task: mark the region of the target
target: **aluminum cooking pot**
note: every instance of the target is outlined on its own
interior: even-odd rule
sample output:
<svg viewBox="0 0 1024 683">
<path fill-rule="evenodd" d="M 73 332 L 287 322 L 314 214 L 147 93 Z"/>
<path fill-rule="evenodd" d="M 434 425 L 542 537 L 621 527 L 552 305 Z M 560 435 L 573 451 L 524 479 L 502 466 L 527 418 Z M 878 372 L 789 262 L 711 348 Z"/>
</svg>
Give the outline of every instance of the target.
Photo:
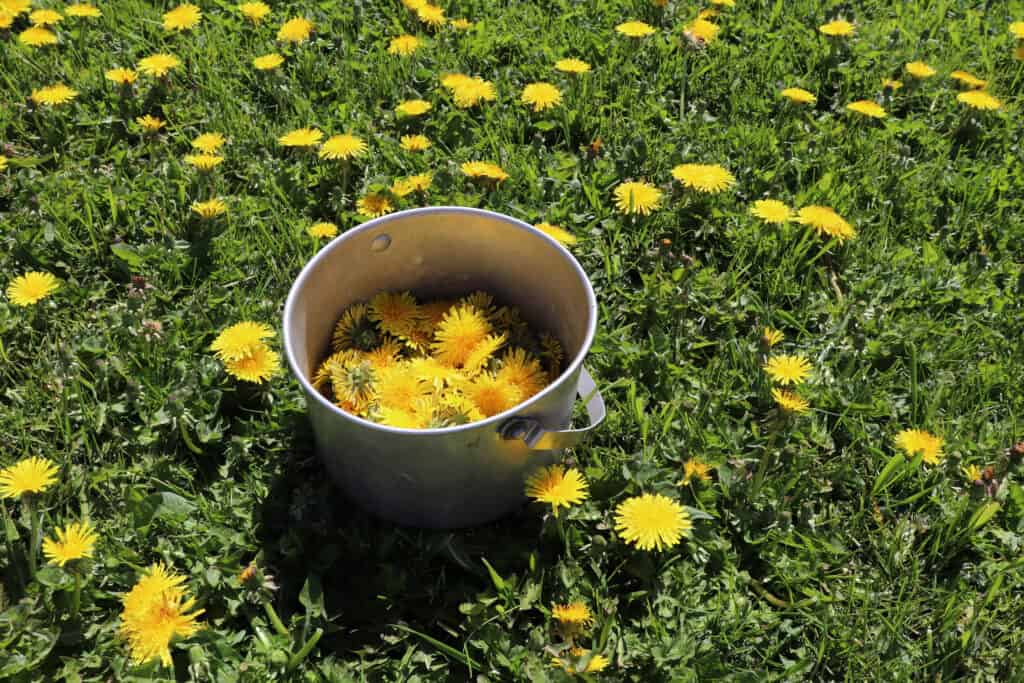
<svg viewBox="0 0 1024 683">
<path fill-rule="evenodd" d="M 493 212 L 462 207 L 431 207 L 398 212 L 364 223 L 331 241 L 304 267 L 290 291 L 283 314 L 284 346 L 288 363 L 305 394 L 319 454 L 334 480 L 355 502 L 376 515 L 406 525 L 430 528 L 458 528 L 487 522 L 509 513 L 524 502 L 524 480 L 534 468 L 555 462 L 561 449 L 576 444 L 605 417 L 604 403 L 583 363 L 595 335 L 597 311 L 595 296 L 587 276 L 573 256 L 553 239 L 522 221 Z M 439 429 L 413 430 L 384 426 L 342 411 L 313 387 L 309 378 L 328 353 L 333 326 L 346 308 L 383 291 L 408 290 L 421 299 L 454 298 L 482 289 L 502 303 L 517 306 L 533 329 L 549 331 L 561 341 L 567 358 L 563 373 L 541 392 L 510 410 L 475 423 Z M 585 396 L 589 424 L 579 429 L 568 429 L 576 395 Z"/>
</svg>

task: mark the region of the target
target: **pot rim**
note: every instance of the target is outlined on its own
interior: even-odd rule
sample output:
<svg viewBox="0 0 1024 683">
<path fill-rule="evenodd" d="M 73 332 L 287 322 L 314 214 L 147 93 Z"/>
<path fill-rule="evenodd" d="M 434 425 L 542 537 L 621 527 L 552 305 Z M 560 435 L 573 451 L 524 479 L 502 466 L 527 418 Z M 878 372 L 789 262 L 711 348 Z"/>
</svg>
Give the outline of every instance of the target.
<svg viewBox="0 0 1024 683">
<path fill-rule="evenodd" d="M 562 245 L 548 235 L 522 220 L 500 213 L 477 208 L 453 206 L 431 206 L 404 210 L 370 220 L 343 233 L 322 248 L 302 269 L 291 286 L 285 305 L 283 316 L 283 344 L 288 363 L 293 375 L 298 379 L 305 393 L 338 416 L 363 426 L 398 435 L 447 435 L 494 426 L 523 412 L 541 401 L 580 368 L 595 336 L 597 324 L 597 309 L 596 296 L 588 276 L 574 256 Z M 343 411 L 323 396 L 300 371 L 292 345 L 290 325 L 300 290 L 313 269 L 344 241 L 400 218 L 435 213 L 464 214 L 495 219 L 542 237 L 553 247 L 559 250 L 572 266 L 583 283 L 587 299 L 588 317 L 587 331 L 582 344 L 574 359 L 562 373 L 539 393 L 508 410 L 483 420 L 450 427 L 429 429 L 410 429 L 393 427 L 374 422 Z"/>
</svg>

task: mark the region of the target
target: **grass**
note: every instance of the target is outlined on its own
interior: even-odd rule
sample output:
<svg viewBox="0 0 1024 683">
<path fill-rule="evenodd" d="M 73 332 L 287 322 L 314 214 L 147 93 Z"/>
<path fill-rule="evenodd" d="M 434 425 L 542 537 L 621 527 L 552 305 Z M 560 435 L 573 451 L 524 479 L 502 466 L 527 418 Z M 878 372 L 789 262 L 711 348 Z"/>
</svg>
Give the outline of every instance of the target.
<svg viewBox="0 0 1024 683">
<path fill-rule="evenodd" d="M 576 598 L 589 604 L 597 620 L 582 644 L 610 658 L 607 680 L 1008 680 L 1024 671 L 1021 453 L 1010 448 L 1024 437 L 1023 180 L 1018 121 L 1024 62 L 1015 61 L 1008 22 L 1024 19 L 1023 3 L 739 1 L 716 18 L 723 32 L 706 50 L 685 49 L 678 38 L 697 7 L 672 1 L 664 11 L 640 0 L 452 2 L 447 15 L 475 20 L 471 30 L 427 32 L 398 1 L 277 5 L 263 25 L 252 26 L 228 3 L 201 3 L 205 19 L 192 33 L 164 34 L 160 6 L 116 0 L 95 20 L 65 19 L 59 46 L 31 50 L 0 31 L 0 140 L 10 165 L 0 173 L 0 266 L 6 281 L 29 269 L 53 272 L 64 282 L 57 294 L 27 309 L 0 300 L 0 464 L 39 454 L 60 464 L 60 483 L 39 498 L 47 537 L 56 526 L 88 516 L 102 536 L 75 616 L 70 608 L 72 575 L 51 565 L 23 582 L 29 519 L 17 501 L 5 501 L 6 544 L 0 551 L 0 678 L 11 680 L 560 680 L 549 607 Z M 592 499 L 554 521 L 536 505 L 488 527 L 448 533 L 395 528 L 341 502 L 314 453 L 299 386 L 284 372 L 259 388 L 233 382 L 206 348 L 218 330 L 245 318 L 276 324 L 293 277 L 321 245 L 304 232 L 313 221 L 359 224 L 355 200 L 426 169 L 435 175 L 426 203 L 477 206 L 565 227 L 580 239 L 573 249 L 599 294 L 599 334 L 588 360 L 609 404 L 609 418 L 589 443 L 566 455 L 589 479 Z M 133 666 L 117 633 L 121 594 L 157 559 L 186 576 L 208 628 L 173 648 L 174 667 Z M 624 545 L 611 528 L 616 503 L 640 492 L 661 492 L 707 514 L 689 539 L 668 552 L 647 554 Z M 781 349 L 810 357 L 813 377 L 800 390 L 813 412 L 788 418 L 773 406 L 759 337 L 767 324 L 787 333 Z M 764 196 L 835 207 L 860 233 L 843 246 L 798 225 L 767 227 L 748 214 L 749 203 Z M 364 136 L 371 154 L 350 170 L 278 147 L 278 136 L 305 125 Z M 160 50 L 176 54 L 184 65 L 161 84 L 145 77 L 123 98 L 102 73 Z M 681 162 L 722 163 L 738 177 L 734 189 L 707 198 L 681 189 L 669 172 Z M 647 178 L 667 191 L 663 208 L 643 219 L 615 212 L 611 190 L 629 178 Z M 456 108 L 437 82 L 445 72 L 476 73 L 494 81 L 499 100 L 468 111 Z M 975 113 L 957 102 L 949 72 L 959 67 L 988 80 L 1004 111 Z M 945 438 L 945 458 L 935 467 L 897 455 L 893 436 L 905 428 L 924 428 Z M 182 162 L 192 137 L 213 130 L 228 137 L 224 165 L 204 176 Z M 517 103 L 520 89 L 533 80 L 551 80 L 564 91 L 563 105 L 540 115 Z M 274 618 L 236 577 L 254 559 L 275 577 Z M 283 49 L 273 38 L 283 19 L 303 14 L 319 29 L 310 43 Z M 459 162 L 496 161 L 511 178 L 490 190 L 461 177 Z M 38 109 L 27 99 L 33 90 L 60 80 L 81 92 L 71 105 Z M 428 37 L 428 46 L 409 59 L 386 54 L 387 39 L 405 31 Z M 228 215 L 205 224 L 189 214 L 190 203 L 217 196 L 229 203 Z M 714 464 L 712 482 L 679 487 L 683 463 L 693 457 Z M 841 14 L 857 22 L 856 37 L 829 41 L 815 27 Z M 615 34 L 612 27 L 633 17 L 652 23 L 659 33 L 639 42 Z M 845 103 L 878 98 L 890 115 L 878 122 L 844 111 Z M 393 106 L 419 96 L 435 105 L 422 120 L 398 120 Z M 551 67 L 562 56 L 578 56 L 595 66 L 586 77 L 565 77 Z M 279 74 L 258 73 L 249 61 L 277 49 L 288 57 Z M 915 58 L 929 62 L 939 74 L 914 86 L 900 71 Z M 799 109 L 777 96 L 788 85 L 815 91 L 817 104 Z M 398 137 L 422 131 L 435 143 L 425 154 L 403 152 Z M 146 138 L 132 121 L 144 113 L 167 119 L 166 131 Z M 994 468 L 988 486 L 973 485 L 960 471 L 967 464 Z M 903 77 L 905 88 L 883 96 L 884 77 Z"/>
</svg>

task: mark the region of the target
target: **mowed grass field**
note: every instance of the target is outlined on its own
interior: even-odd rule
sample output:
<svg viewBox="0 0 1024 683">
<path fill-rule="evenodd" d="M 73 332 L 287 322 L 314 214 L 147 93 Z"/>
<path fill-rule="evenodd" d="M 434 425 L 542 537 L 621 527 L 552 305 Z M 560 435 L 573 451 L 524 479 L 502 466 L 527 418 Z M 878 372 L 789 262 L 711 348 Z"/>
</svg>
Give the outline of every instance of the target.
<svg viewBox="0 0 1024 683">
<path fill-rule="evenodd" d="M 111 0 L 97 17 L 66 16 L 53 29 L 59 43 L 35 48 L 18 41 L 31 15 L 12 12 L 0 48 L 0 281 L 5 289 L 27 271 L 52 273 L 60 288 L 30 306 L 0 296 L 0 467 L 43 456 L 59 469 L 46 491 L 3 500 L 4 542 L 0 548 L 0 679 L 18 681 L 559 681 L 573 676 L 618 681 L 1015 680 L 1024 674 L 1024 487 L 1024 219 L 1020 105 L 1024 76 L 1010 22 L 1024 21 L 1024 2 L 735 0 L 705 18 L 721 30 L 705 45 L 683 33 L 705 6 L 687 1 L 454 0 L 443 4 L 446 18 L 470 20 L 471 26 L 429 25 L 397 0 L 271 4 L 271 14 L 253 23 L 232 2 L 199 1 L 203 19 L 188 31 L 166 31 L 161 16 L 174 5 Z M 565 455 L 589 482 L 589 498 L 557 516 L 537 502 L 499 523 L 458 532 L 418 531 L 375 520 L 343 501 L 316 457 L 299 386 L 282 364 L 266 383 L 233 379 L 208 347 L 221 330 L 242 320 L 259 321 L 279 331 L 285 295 L 302 266 L 327 242 L 306 233 L 318 221 L 346 230 L 368 219 L 356 206 L 369 195 L 384 198 L 393 210 L 428 205 L 468 205 L 559 226 L 576 238 L 570 248 L 594 283 L 600 307 L 599 332 L 588 361 L 609 405 L 609 417 L 589 442 Z M 203 628 L 170 644 L 171 663 L 137 661 L 121 629 L 124 596 L 157 561 L 179 574 Z M 615 529 L 616 505 L 643 492 L 663 494 L 694 511 L 690 537 L 660 551 L 635 549 Z M 749 213 L 754 202 L 771 197 L 792 207 L 831 206 L 857 233 L 840 241 L 794 219 L 773 225 Z M 59 567 L 38 552 L 39 540 L 86 519 L 98 534 L 92 558 Z M 351 161 L 321 159 L 315 149 L 282 147 L 279 137 L 306 127 L 363 138 L 367 151 Z M 793 390 L 810 405 L 806 412 L 781 410 L 763 365 L 779 354 L 804 356 L 811 371 Z M 720 164 L 736 181 L 712 194 L 685 187 L 671 173 L 680 164 Z M 104 75 L 159 52 L 175 56 L 181 65 L 123 88 Z M 455 72 L 491 81 L 495 99 L 460 108 L 440 79 Z M 616 206 L 615 188 L 631 180 L 660 188 L 661 203 L 645 216 Z M 185 162 L 197 135 L 220 132 L 222 163 L 206 173 Z M 570 642 L 552 618 L 552 607 L 579 601 L 593 618 Z M 957 69 L 981 79 L 1000 107 L 978 110 L 956 96 L 977 87 L 949 77 Z M 922 429 L 943 440 L 933 458 L 900 450 L 897 434 Z M 551 82 L 562 94 L 558 105 L 537 113 L 519 98 L 533 82 Z M 280 25 L 297 16 L 313 22 L 313 34 L 300 44 L 277 41 Z M 499 182 L 468 178 L 460 165 L 474 160 L 498 164 L 509 177 Z M 31 100 L 33 92 L 61 82 L 78 95 L 54 107 Z M 432 173 L 428 190 L 396 197 L 395 180 Z M 412 55 L 389 54 L 390 40 L 407 33 L 423 41 Z M 838 18 L 856 25 L 850 36 L 826 37 L 817 27 Z M 614 28 L 632 19 L 650 24 L 653 34 L 633 39 Z M 876 119 L 846 108 L 856 100 L 876 101 L 887 115 Z M 219 197 L 226 211 L 204 220 L 190 207 Z M 554 64 L 571 56 L 588 62 L 590 73 L 561 73 Z M 423 116 L 401 116 L 395 107 L 418 98 L 432 105 Z M 433 144 L 423 152 L 403 149 L 401 137 L 422 134 Z M 285 58 L 274 70 L 258 71 L 251 60 L 272 52 Z M 805 105 L 779 95 L 792 86 L 816 95 Z M 936 73 L 917 79 L 903 65 L 920 59 Z M 706 477 L 684 477 L 686 462 L 711 465 Z M 149 115 L 166 124 L 147 134 L 135 119 Z M 773 347 L 762 339 L 766 326 L 785 334 Z M 64 5 L 36 0 L 27 11 Z"/>
</svg>

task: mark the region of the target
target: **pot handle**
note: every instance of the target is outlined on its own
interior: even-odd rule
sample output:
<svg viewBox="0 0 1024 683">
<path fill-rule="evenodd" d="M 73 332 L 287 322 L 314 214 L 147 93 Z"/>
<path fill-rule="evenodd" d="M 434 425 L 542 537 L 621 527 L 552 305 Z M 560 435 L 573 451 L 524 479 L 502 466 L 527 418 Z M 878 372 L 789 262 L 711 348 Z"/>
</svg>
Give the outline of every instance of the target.
<svg viewBox="0 0 1024 683">
<path fill-rule="evenodd" d="M 531 450 L 552 450 L 570 447 L 578 444 L 603 421 L 606 415 L 606 408 L 602 396 L 589 372 L 585 367 L 581 367 L 577 391 L 579 396 L 587 399 L 586 408 L 589 420 L 589 424 L 583 428 L 551 431 L 544 429 L 536 419 L 525 417 L 513 418 L 504 423 L 498 430 L 503 439 L 522 439 Z"/>
</svg>

